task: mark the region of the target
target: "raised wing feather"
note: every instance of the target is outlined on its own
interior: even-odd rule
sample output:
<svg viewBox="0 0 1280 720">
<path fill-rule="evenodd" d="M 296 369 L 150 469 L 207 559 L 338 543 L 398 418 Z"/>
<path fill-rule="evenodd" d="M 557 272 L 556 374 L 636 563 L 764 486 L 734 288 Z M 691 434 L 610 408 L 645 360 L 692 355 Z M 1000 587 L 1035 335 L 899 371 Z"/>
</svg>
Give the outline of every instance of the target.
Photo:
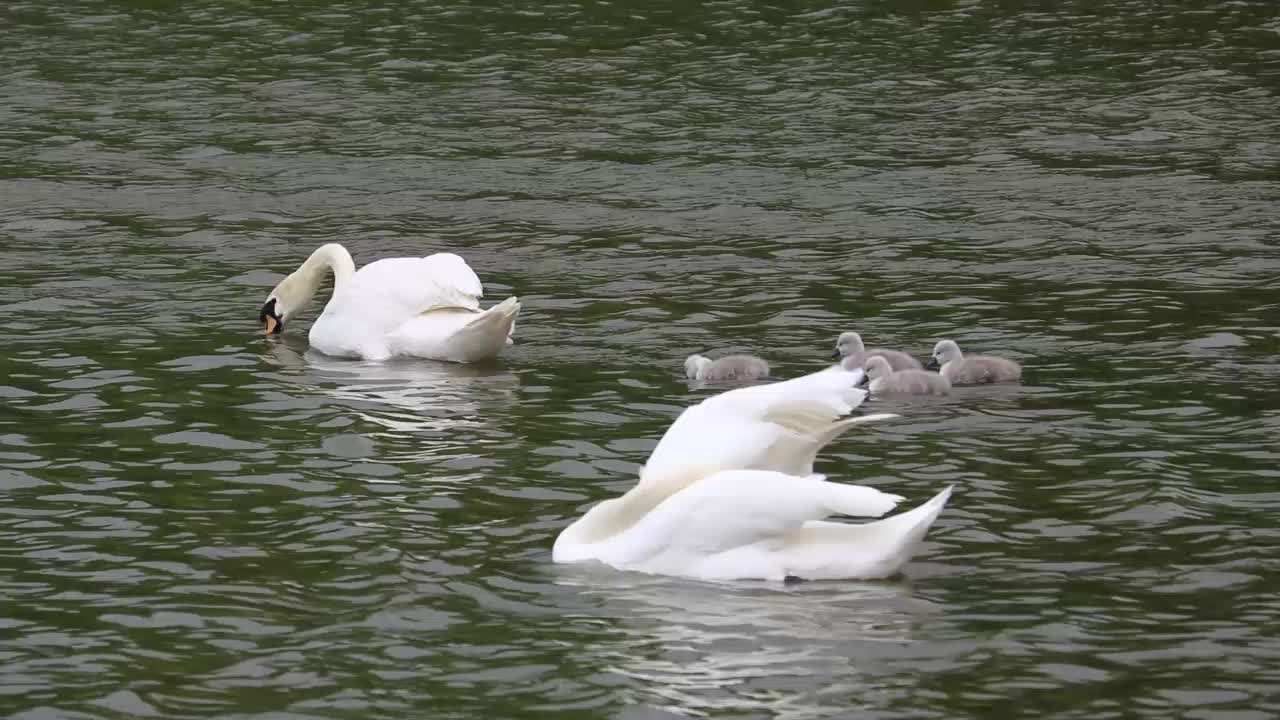
<svg viewBox="0 0 1280 720">
<path fill-rule="evenodd" d="M 643 467 L 639 485 L 659 487 L 678 478 L 682 486 L 699 478 L 690 478 L 689 468 L 700 468 L 703 477 L 717 471 L 746 469 L 771 470 L 800 476 L 811 474 L 814 457 L 821 447 L 858 422 L 895 416 L 879 415 L 856 418 L 844 418 L 865 399 L 867 393 L 855 387 L 862 377 L 862 371 L 827 370 L 786 381 L 732 390 L 707 399 L 685 410 L 662 437 Z M 673 486 L 667 492 L 680 490 Z"/>
</svg>

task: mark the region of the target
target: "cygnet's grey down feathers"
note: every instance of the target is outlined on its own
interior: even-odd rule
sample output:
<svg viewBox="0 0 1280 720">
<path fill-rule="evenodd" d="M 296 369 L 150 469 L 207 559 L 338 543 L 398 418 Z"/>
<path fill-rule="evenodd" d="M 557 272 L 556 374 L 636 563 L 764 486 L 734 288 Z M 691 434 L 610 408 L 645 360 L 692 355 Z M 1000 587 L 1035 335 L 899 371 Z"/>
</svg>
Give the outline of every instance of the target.
<svg viewBox="0 0 1280 720">
<path fill-rule="evenodd" d="M 749 355 L 732 355 L 723 357 L 713 361 L 705 356 L 695 354 L 689 356 L 685 362 L 686 375 L 689 379 L 706 382 L 733 382 L 758 380 L 767 378 L 770 371 L 768 363 L 761 358 Z"/>
<path fill-rule="evenodd" d="M 893 370 L 921 369 L 922 365 L 916 358 L 906 353 L 890 349 L 878 348 L 866 349 L 859 333 L 855 332 L 843 332 L 838 338 L 832 358 L 842 358 L 841 364 L 846 370 L 861 369 L 869 357 L 876 356 L 884 357 Z"/>
<path fill-rule="evenodd" d="M 865 369 L 869 392 L 874 395 L 892 393 L 923 395 L 942 395 L 950 392 L 951 384 L 947 379 L 939 374 L 922 370 L 909 369 L 895 372 L 883 357 L 876 356 L 868 358 Z"/>
<path fill-rule="evenodd" d="M 928 368 L 935 369 L 953 385 L 970 385 L 1016 381 L 1020 380 L 1022 369 L 1018 363 L 1004 358 L 982 355 L 965 356 L 953 340 L 945 339 L 935 344 Z"/>
</svg>

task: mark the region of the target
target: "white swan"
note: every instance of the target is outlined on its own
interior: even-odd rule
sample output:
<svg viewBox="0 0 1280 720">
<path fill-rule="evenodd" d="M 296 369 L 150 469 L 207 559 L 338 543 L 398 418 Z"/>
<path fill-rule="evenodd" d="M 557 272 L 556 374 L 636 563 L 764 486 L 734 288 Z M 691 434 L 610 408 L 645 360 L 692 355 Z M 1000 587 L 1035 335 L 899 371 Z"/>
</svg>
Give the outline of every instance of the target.
<svg viewBox="0 0 1280 720">
<path fill-rule="evenodd" d="M 496 357 L 510 339 L 521 305 L 514 296 L 484 311 L 478 303 L 483 293 L 481 281 L 462 258 L 449 252 L 418 258 L 388 258 L 372 262 L 357 271 L 349 253 L 341 244 L 329 243 L 315 250 L 301 265 L 274 288 L 261 308 L 259 320 L 268 335 L 282 332 L 286 324 L 309 304 L 328 271 L 334 275 L 334 293 L 309 331 L 309 343 L 327 356 L 381 360 L 394 356 L 410 356 L 457 362 L 473 362 Z"/>
<path fill-rule="evenodd" d="M 857 386 L 864 372 L 830 368 L 792 380 L 738 389 L 717 395 L 686 409 L 668 429 L 641 470 L 639 483 L 621 497 L 600 502 L 559 534 L 553 548 L 553 562 L 566 563 L 594 560 L 625 570 L 708 579 L 874 579 L 893 575 L 907 562 L 949 498 L 950 486 L 921 507 L 884 520 L 859 525 L 821 520 L 832 514 L 879 516 L 892 509 L 902 498 L 872 488 L 832 483 L 813 473 L 812 465 L 819 449 L 856 424 L 897 416 L 892 414 L 845 417 L 867 397 Z"/>
</svg>

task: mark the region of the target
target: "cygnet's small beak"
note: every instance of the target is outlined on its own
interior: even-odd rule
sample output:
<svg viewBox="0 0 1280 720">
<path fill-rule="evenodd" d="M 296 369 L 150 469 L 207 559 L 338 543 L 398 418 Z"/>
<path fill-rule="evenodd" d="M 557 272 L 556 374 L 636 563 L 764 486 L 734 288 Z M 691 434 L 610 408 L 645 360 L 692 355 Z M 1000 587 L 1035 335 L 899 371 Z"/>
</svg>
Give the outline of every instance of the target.
<svg viewBox="0 0 1280 720">
<path fill-rule="evenodd" d="M 837 348 L 832 352 L 831 358 L 838 359 L 842 357 L 842 354 L 839 348 Z"/>
<path fill-rule="evenodd" d="M 869 386 L 870 379 L 868 375 L 864 372 L 861 378 L 855 387 L 861 388 Z"/>
<path fill-rule="evenodd" d="M 928 370 L 940 370 L 940 365 L 934 357 L 929 357 L 924 364 L 924 368 Z"/>
</svg>

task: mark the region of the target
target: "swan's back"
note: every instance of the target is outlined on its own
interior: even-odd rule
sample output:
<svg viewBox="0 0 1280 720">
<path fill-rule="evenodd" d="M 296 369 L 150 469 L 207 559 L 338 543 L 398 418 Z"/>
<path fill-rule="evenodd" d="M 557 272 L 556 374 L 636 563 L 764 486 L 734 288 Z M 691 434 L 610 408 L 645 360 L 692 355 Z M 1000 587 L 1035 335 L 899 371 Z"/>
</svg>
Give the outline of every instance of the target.
<svg viewBox="0 0 1280 720">
<path fill-rule="evenodd" d="M 456 308 L 479 311 L 483 289 L 478 276 L 460 256 L 452 253 L 438 253 L 423 258 L 384 258 L 362 267 L 355 273 L 340 297 L 335 296 L 335 302 L 361 309 L 364 315 L 371 315 L 376 311 L 392 328 L 414 316 L 440 308 Z"/>
<path fill-rule="evenodd" d="M 950 497 L 951 487 L 913 510 L 879 521 L 861 524 L 822 521 L 831 514 L 877 517 L 890 511 L 904 498 L 869 487 L 828 482 L 822 475 L 799 477 L 764 471 L 730 471 L 715 474 L 664 501 L 618 537 L 604 561 L 631 570 L 708 579 L 756 579 L 783 580 L 790 576 L 811 579 L 876 579 L 892 576 L 909 560 Z"/>
<path fill-rule="evenodd" d="M 766 379 L 770 371 L 768 363 L 761 358 L 749 355 L 740 354 L 727 356 L 714 360 L 707 366 L 699 371 L 696 380 L 712 383 L 725 382 L 742 382 Z"/>
<path fill-rule="evenodd" d="M 940 373 L 953 385 L 970 385 L 1017 381 L 1021 379 L 1022 368 L 1018 363 L 1004 358 L 981 355 L 965 355 L 958 359 L 948 362 L 940 369 Z"/>
<path fill-rule="evenodd" d="M 907 353 L 890 349 L 878 348 L 866 349 L 866 357 L 878 356 L 884 358 L 889 364 L 891 368 L 896 371 L 905 370 L 919 370 L 923 367 L 919 360 Z"/>
<path fill-rule="evenodd" d="M 434 295 L 433 301 L 442 307 L 458 307 L 470 309 L 479 309 L 479 299 L 484 296 L 482 283 L 474 271 L 463 258 L 453 253 L 437 253 L 421 258 L 424 275 L 429 276 L 434 287 L 429 292 Z"/>
<path fill-rule="evenodd" d="M 902 498 L 870 487 L 827 482 L 821 474 L 799 477 L 770 471 L 735 470 L 716 473 L 663 501 L 618 537 L 607 559 L 610 563 L 664 573 L 702 577 L 785 577 L 777 557 L 752 546 L 781 542 L 788 532 L 801 528 L 805 522 L 835 514 L 877 517 L 893 509 Z"/>
<path fill-rule="evenodd" d="M 907 353 L 895 350 L 883 348 L 866 348 L 863 339 L 858 332 L 849 331 L 841 333 L 837 340 L 836 349 L 834 355 L 842 358 L 841 364 L 847 369 L 862 368 L 868 359 L 876 356 L 885 358 L 893 370 L 914 369 L 921 369 L 922 365 L 916 358 Z"/>
<path fill-rule="evenodd" d="M 942 395 L 950 392 L 951 384 L 943 375 L 922 370 L 901 370 L 873 379 L 870 384 L 869 389 L 873 394 L 886 393 L 893 393 L 923 395 Z"/>
<path fill-rule="evenodd" d="M 863 368 L 868 360 L 874 357 L 881 357 L 888 363 L 891 370 L 923 369 L 921 363 L 914 357 L 904 352 L 882 349 L 874 349 L 847 355 L 841 361 L 841 366 L 847 370 Z"/>
</svg>

